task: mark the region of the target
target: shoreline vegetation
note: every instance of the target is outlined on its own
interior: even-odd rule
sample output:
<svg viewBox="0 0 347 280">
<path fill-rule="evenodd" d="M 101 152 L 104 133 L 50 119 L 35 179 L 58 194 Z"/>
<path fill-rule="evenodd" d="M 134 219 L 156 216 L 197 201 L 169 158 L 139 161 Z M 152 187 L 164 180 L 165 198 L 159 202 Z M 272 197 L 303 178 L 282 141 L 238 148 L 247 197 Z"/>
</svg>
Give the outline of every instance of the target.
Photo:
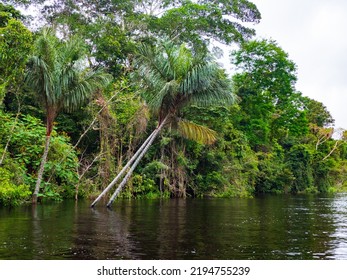
<svg viewBox="0 0 347 280">
<path fill-rule="evenodd" d="M 250 197 L 260 194 L 330 193 L 347 191 L 347 135 L 346 130 L 334 127 L 334 120 L 325 105 L 296 90 L 297 68 L 286 52 L 273 40 L 254 40 L 255 31 L 250 26 L 261 21 L 261 13 L 251 1 L 147 1 L 134 0 L 97 2 L 89 0 L 77 1 L 39 1 L 12 0 L 0 2 L 0 205 L 6 207 L 49 200 L 80 199 L 95 199 L 117 176 L 143 143 L 143 154 L 126 169 L 124 182 L 119 181 L 119 197 L 125 199 L 207 197 Z M 222 57 L 228 59 L 234 70 L 232 75 L 217 62 Z M 227 53 L 214 45 L 216 41 L 235 50 Z M 19 8 L 28 10 L 39 10 L 40 14 L 22 15 Z M 116 189 L 109 189 L 106 201 Z"/>
</svg>

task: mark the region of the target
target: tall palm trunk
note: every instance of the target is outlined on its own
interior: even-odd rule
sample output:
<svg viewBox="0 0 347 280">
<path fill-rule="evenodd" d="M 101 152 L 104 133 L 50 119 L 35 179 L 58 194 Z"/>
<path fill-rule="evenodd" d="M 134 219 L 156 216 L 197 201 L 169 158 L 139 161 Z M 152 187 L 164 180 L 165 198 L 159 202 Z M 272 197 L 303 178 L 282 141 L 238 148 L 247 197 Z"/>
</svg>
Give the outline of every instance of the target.
<svg viewBox="0 0 347 280">
<path fill-rule="evenodd" d="M 91 205 L 91 207 L 94 207 L 97 202 L 102 198 L 102 196 L 114 186 L 124 173 L 136 159 L 144 148 L 146 147 L 148 143 L 151 139 L 153 136 L 155 131 L 156 131 L 155 129 L 152 133 L 145 141 L 137 151 L 127 163 L 113 180 L 104 190 L 94 201 Z"/>
<path fill-rule="evenodd" d="M 51 133 L 53 129 L 54 121 L 60 111 L 64 109 L 69 112 L 76 110 L 90 95 L 98 89 L 108 85 L 111 80 L 111 76 L 99 70 L 94 70 L 88 67 L 84 67 L 84 62 L 87 57 L 87 54 L 84 42 L 74 37 L 68 38 L 68 40 L 61 40 L 56 37 L 56 30 L 52 28 L 43 28 L 39 35 L 34 42 L 34 51 L 28 61 L 25 81 L 29 88 L 38 95 L 46 112 L 46 140 L 44 152 L 42 157 L 32 201 L 36 203 L 47 157 Z"/>
<path fill-rule="evenodd" d="M 51 135 L 46 135 L 44 151 L 43 155 L 41 159 L 41 162 L 36 183 L 36 184 L 32 198 L 32 203 L 35 204 L 37 203 L 38 196 L 42 179 L 44 170 L 45 164 L 47 161 L 47 157 L 49 149 Z"/>
<path fill-rule="evenodd" d="M 138 164 L 143 157 L 149 149 L 155 139 L 165 124 L 168 117 L 165 117 L 165 118 L 161 123 L 153 132 L 148 142 L 142 150 L 142 151 L 138 156 L 128 172 L 119 185 L 107 204 L 107 207 L 110 207 L 114 200 L 120 192 L 127 182 Z"/>
<path fill-rule="evenodd" d="M 47 161 L 47 157 L 48 155 L 51 137 L 51 135 L 53 128 L 53 123 L 55 119 L 56 115 L 56 111 L 51 109 L 52 110 L 47 110 L 46 117 L 47 118 L 46 123 L 46 134 L 44 151 L 41 160 L 40 167 L 39 169 L 36 183 L 32 198 L 32 204 L 36 204 L 38 200 L 38 196 L 42 179 L 43 177 L 44 168 Z"/>
</svg>

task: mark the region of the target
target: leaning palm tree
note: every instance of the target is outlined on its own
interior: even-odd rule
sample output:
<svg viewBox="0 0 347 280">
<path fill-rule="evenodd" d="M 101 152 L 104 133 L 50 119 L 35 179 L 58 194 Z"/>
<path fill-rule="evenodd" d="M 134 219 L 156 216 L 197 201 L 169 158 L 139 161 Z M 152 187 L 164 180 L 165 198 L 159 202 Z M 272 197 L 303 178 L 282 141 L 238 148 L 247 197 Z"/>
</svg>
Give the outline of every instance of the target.
<svg viewBox="0 0 347 280">
<path fill-rule="evenodd" d="M 227 105 L 233 103 L 235 98 L 231 90 L 231 85 L 225 74 L 211 58 L 204 56 L 194 55 L 192 51 L 184 45 L 177 46 L 169 42 L 165 42 L 156 47 L 151 47 L 147 45 L 141 45 L 138 49 L 136 60 L 137 70 L 134 75 L 138 83 L 141 94 L 153 114 L 157 116 L 158 124 L 156 128 L 128 162 L 113 181 L 109 185 L 95 200 L 91 206 L 93 207 L 102 196 L 127 172 L 122 181 L 108 202 L 107 206 L 111 205 L 113 201 L 125 185 L 136 167 L 164 126 L 170 125 L 175 128 L 184 136 L 205 144 L 212 144 L 216 139 L 216 133 L 212 130 L 208 128 L 180 118 L 182 109 L 191 105 L 207 106 L 214 105 Z"/>
<path fill-rule="evenodd" d="M 45 28 L 35 42 L 34 52 L 29 60 L 26 72 L 26 82 L 29 87 L 37 96 L 41 103 L 46 115 L 46 134 L 45 145 L 39 169 L 35 188 L 33 193 L 32 202 L 37 204 L 37 199 L 39 192 L 49 148 L 54 122 L 58 114 L 63 110 L 70 112 L 75 110 L 97 89 L 103 87 L 109 83 L 109 76 L 100 70 L 89 69 L 86 65 L 86 49 L 82 41 L 76 38 L 71 38 L 66 41 L 59 40 L 55 35 L 54 30 L 49 28 Z"/>
</svg>

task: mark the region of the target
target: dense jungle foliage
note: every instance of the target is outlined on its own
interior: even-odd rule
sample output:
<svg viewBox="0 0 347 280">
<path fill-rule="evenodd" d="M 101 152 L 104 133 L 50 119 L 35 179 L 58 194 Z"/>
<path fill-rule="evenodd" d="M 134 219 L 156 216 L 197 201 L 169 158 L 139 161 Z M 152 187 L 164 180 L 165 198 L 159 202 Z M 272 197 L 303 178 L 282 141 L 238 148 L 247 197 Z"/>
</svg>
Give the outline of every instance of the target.
<svg viewBox="0 0 347 280">
<path fill-rule="evenodd" d="M 269 193 L 331 192 L 344 190 L 347 186 L 347 148 L 343 129 L 334 129 L 334 121 L 324 104 L 309 98 L 295 88 L 297 78 L 296 65 L 274 40 L 254 40 L 255 32 L 251 26 L 259 22 L 262 17 L 255 5 L 246 0 L 224 1 L 157 0 L 153 1 L 121 0 L 97 1 L 86 0 L 76 1 L 13 0 L 0 2 L 0 205 L 14 205 L 30 200 L 35 190 L 39 199 L 92 198 L 108 185 L 141 144 L 168 112 L 176 119 L 168 122 L 135 170 L 120 196 L 128 198 L 191 197 L 238 197 Z M 217 63 L 221 57 L 230 59 L 232 73 Z M 25 16 L 21 13 L 24 9 L 33 13 Z M 233 47 L 228 55 L 226 49 L 218 46 Z"/>
</svg>

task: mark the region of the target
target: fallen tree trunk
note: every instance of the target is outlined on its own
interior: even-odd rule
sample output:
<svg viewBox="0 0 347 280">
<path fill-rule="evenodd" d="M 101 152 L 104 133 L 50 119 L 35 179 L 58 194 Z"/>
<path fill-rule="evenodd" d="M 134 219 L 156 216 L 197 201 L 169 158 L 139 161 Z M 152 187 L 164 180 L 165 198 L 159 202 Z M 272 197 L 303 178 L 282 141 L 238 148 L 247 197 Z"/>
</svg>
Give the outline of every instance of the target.
<svg viewBox="0 0 347 280">
<path fill-rule="evenodd" d="M 146 147 L 148 143 L 151 139 L 158 128 L 157 127 L 145 141 L 137 151 L 127 163 L 113 180 L 103 191 L 93 202 L 90 207 L 94 207 L 99 200 L 112 188 L 123 175 L 125 172 L 136 159 L 140 154 L 145 147 Z"/>
<path fill-rule="evenodd" d="M 161 130 L 166 122 L 167 116 L 158 127 L 154 130 L 149 138 L 148 137 L 149 140 L 145 146 L 146 147 L 140 146 L 143 147 L 143 148 L 141 152 L 138 156 L 128 172 L 119 185 L 107 204 L 107 207 L 110 207 L 114 200 L 118 195 L 129 179 L 138 164 L 143 157 L 146 153 Z"/>
</svg>

